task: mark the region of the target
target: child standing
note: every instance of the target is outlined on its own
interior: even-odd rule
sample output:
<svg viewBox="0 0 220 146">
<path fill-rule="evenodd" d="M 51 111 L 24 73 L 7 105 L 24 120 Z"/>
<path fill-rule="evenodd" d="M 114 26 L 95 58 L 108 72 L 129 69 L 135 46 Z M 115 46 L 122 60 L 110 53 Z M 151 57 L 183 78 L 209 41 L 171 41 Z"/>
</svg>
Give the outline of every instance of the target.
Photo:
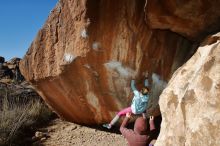
<svg viewBox="0 0 220 146">
<path fill-rule="evenodd" d="M 140 92 L 136 89 L 135 85 L 135 81 L 133 80 L 131 80 L 131 88 L 134 94 L 133 100 L 132 101 L 131 106 L 124 109 L 117 113 L 117 114 L 112 120 L 109 124 L 104 124 L 103 127 L 110 129 L 111 129 L 114 124 L 117 123 L 117 122 L 121 116 L 125 116 L 127 112 L 128 113 L 137 114 L 142 114 L 144 118 L 145 116 L 145 114 L 144 113 L 147 107 L 147 102 L 148 104 L 149 97 L 148 92 L 149 94 L 149 87 L 148 89 L 149 84 L 147 79 L 145 79 L 144 83 L 144 87 L 142 88 Z"/>
</svg>

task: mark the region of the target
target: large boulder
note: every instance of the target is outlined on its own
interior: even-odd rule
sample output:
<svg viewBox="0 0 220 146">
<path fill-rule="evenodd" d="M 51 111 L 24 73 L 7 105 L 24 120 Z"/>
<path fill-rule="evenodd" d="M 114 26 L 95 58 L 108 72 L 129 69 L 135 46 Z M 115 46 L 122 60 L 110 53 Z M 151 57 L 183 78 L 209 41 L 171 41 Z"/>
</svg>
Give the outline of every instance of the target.
<svg viewBox="0 0 220 146">
<path fill-rule="evenodd" d="M 0 63 L 4 63 L 5 62 L 5 58 L 1 56 L 0 57 Z"/>
<path fill-rule="evenodd" d="M 3 66 L 4 61 L 5 63 L 5 58 L 0 56 L 0 77 L 1 75 L 3 71 L 2 72 Z"/>
<path fill-rule="evenodd" d="M 22 59 L 15 57 L 13 58 L 8 61 L 7 60 L 7 65 L 9 69 L 13 70 L 17 70 L 15 69 L 18 68 L 20 60 Z"/>
<path fill-rule="evenodd" d="M 205 40 L 198 49 L 191 59 L 188 61 L 175 72 L 168 84 L 167 88 L 165 89 L 160 97 L 160 101 L 159 102 L 163 120 L 162 121 L 160 134 L 156 144 L 156 146 L 220 146 L 220 139 L 219 141 L 220 134 L 220 67 L 220 33 Z"/>
<path fill-rule="evenodd" d="M 22 73 L 25 77 L 35 88 L 43 98 L 59 115 L 67 120 L 83 124 L 95 124 L 109 121 L 115 114 L 119 110 L 130 105 L 131 99 L 130 80 L 135 77 L 138 89 L 143 85 L 144 75 L 148 72 L 149 76 L 155 73 L 159 76 L 161 80 L 168 80 L 175 69 L 184 63 L 190 56 L 193 52 L 194 48 L 191 42 L 179 35 L 165 30 L 152 30 L 146 25 L 144 8 L 145 4 L 145 0 L 128 0 L 124 1 L 112 0 L 74 0 L 72 1 L 60 0 L 56 7 L 51 13 L 45 24 L 31 45 L 27 53 L 21 62 L 20 66 Z M 153 104 L 157 104 L 156 102 L 150 102 Z M 153 105 L 151 107 L 157 107 Z"/>
<path fill-rule="evenodd" d="M 3 61 L 5 61 L 3 57 L 0 57 L 0 82 L 6 83 L 17 82 L 17 83 L 20 82 L 24 81 L 24 77 L 22 76 L 20 72 L 19 65 L 21 59 L 19 58 L 13 58 L 10 60 L 6 62 Z"/>
</svg>

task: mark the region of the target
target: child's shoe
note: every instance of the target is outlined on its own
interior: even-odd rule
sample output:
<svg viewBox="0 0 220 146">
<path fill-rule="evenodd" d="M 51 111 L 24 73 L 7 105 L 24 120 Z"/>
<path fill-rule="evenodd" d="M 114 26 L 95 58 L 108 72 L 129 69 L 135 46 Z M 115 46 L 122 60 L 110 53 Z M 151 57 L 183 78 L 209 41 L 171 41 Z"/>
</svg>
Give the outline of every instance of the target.
<svg viewBox="0 0 220 146">
<path fill-rule="evenodd" d="M 104 124 L 102 125 L 104 128 L 111 129 L 112 126 L 109 124 Z"/>
</svg>

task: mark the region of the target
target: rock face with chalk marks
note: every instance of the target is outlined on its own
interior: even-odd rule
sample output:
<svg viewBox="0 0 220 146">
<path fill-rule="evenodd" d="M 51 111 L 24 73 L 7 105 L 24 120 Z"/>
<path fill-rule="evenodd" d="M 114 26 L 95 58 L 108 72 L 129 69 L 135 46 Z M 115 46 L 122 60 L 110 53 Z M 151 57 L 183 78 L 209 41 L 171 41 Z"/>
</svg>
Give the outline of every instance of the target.
<svg viewBox="0 0 220 146">
<path fill-rule="evenodd" d="M 115 114 L 119 110 L 130 105 L 132 94 L 130 88 L 130 79 L 135 78 L 139 89 L 143 86 L 144 74 L 149 73 L 149 75 L 157 74 L 163 83 L 163 80 L 168 81 L 174 71 L 186 61 L 193 53 L 196 48 L 191 41 L 179 34 L 175 33 L 175 29 L 168 29 L 157 26 L 158 30 L 151 29 L 154 24 L 150 18 L 148 21 L 148 14 L 151 14 L 151 9 L 146 9 L 151 3 L 144 0 L 128 0 L 124 1 L 112 0 L 75 0 L 71 1 L 61 0 L 51 13 L 42 29 L 38 33 L 20 64 L 21 71 L 25 78 L 29 81 L 48 104 L 52 108 L 62 117 L 70 121 L 85 124 L 98 124 L 108 122 Z M 156 102 L 151 100 L 149 108 L 156 107 Z"/>
</svg>

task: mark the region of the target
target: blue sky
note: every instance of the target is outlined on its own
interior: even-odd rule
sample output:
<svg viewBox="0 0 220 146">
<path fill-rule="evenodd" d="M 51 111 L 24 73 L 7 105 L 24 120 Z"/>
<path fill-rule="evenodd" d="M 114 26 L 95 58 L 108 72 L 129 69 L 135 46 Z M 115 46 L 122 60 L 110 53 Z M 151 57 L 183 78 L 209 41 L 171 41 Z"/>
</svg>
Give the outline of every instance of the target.
<svg viewBox="0 0 220 146">
<path fill-rule="evenodd" d="M 1 0 L 0 3 L 0 56 L 1 56 L 5 57 L 6 61 L 14 57 L 18 57 L 22 58 L 25 54 L 29 47 L 31 43 L 34 39 L 39 29 L 42 27 L 46 20 L 50 12 L 55 6 L 58 1 L 59 0 Z"/>
</svg>

